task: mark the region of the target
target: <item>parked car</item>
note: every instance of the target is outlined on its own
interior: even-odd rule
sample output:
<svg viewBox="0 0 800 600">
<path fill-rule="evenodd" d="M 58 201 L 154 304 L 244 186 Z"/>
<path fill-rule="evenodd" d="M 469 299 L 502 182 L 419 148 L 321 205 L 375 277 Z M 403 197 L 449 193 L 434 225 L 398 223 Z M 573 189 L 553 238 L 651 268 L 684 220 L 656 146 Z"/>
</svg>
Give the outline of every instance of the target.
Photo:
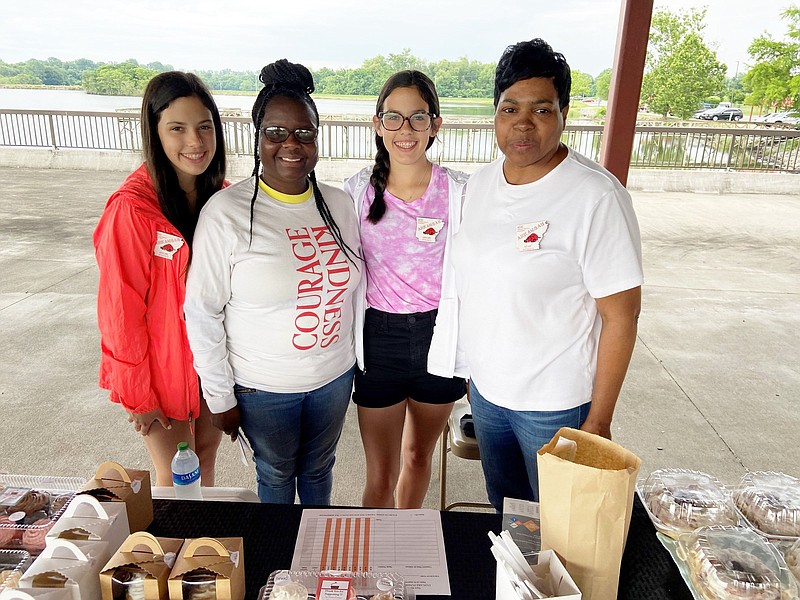
<svg viewBox="0 0 800 600">
<path fill-rule="evenodd" d="M 741 110 L 737 108 L 727 107 L 719 107 L 702 112 L 697 117 L 704 120 L 711 120 L 716 121 L 720 120 L 737 121 L 741 120 L 743 118 L 743 114 Z"/>
<path fill-rule="evenodd" d="M 800 112 L 796 111 L 786 111 L 773 114 L 764 119 L 764 124 L 782 124 L 797 125 L 800 121 Z"/>
<path fill-rule="evenodd" d="M 768 122 L 769 119 L 779 113 L 768 113 L 763 115 L 755 117 L 752 118 L 752 122 L 759 123 L 763 123 Z"/>
<path fill-rule="evenodd" d="M 715 106 L 707 102 L 702 102 L 699 109 L 693 112 L 692 118 L 699 118 L 699 115 L 709 110 L 712 110 L 716 108 Z"/>
</svg>

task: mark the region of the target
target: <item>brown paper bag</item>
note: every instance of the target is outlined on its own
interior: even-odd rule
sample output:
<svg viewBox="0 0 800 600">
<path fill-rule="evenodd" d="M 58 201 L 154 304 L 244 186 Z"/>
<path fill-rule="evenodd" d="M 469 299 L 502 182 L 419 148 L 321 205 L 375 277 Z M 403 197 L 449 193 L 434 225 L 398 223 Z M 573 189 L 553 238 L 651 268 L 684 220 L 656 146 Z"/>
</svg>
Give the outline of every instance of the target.
<svg viewBox="0 0 800 600">
<path fill-rule="evenodd" d="M 616 598 L 621 560 L 630 522 L 636 480 L 641 462 L 637 456 L 615 443 L 599 436 L 570 428 L 562 428 L 547 445 L 538 451 L 537 462 L 538 466 L 542 545 L 542 549 L 554 549 L 582 592 L 584 600 L 605 600 Z"/>
</svg>

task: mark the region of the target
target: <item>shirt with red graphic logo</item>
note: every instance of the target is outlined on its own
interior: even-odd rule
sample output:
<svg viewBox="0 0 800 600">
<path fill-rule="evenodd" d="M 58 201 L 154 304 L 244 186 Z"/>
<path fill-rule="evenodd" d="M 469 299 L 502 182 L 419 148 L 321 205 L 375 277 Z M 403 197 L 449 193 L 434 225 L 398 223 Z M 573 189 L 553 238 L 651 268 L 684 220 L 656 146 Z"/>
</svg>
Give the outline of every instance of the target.
<svg viewBox="0 0 800 600">
<path fill-rule="evenodd" d="M 360 219 L 361 237 L 367 268 L 367 305 L 386 312 L 399 313 L 425 312 L 438 308 L 441 290 L 444 251 L 448 225 L 449 187 L 447 173 L 439 166 L 433 163 L 430 185 L 420 198 L 409 203 L 397 198 L 387 191 L 383 193 L 387 208 L 385 214 L 376 225 L 367 220 L 368 211 L 374 199 L 374 191 L 371 186 L 367 191 L 366 201 Z"/>
<path fill-rule="evenodd" d="M 594 299 L 637 287 L 643 282 L 640 234 L 630 195 L 609 172 L 571 149 L 566 159 L 540 180 L 516 186 L 505 181 L 502 158 L 482 168 L 470 178 L 459 231 L 454 235 L 452 256 L 460 305 L 460 338 L 472 380 L 485 398 L 496 405 L 515 410 L 550 411 L 571 409 L 591 400 L 601 322 Z"/>
</svg>

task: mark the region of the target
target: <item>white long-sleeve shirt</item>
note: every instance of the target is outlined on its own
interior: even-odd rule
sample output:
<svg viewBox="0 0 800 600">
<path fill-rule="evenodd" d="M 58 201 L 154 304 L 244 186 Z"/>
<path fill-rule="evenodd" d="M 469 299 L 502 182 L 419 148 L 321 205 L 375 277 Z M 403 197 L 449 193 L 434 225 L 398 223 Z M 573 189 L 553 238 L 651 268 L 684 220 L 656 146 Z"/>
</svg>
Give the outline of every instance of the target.
<svg viewBox="0 0 800 600">
<path fill-rule="evenodd" d="M 285 393 L 315 390 L 338 377 L 355 364 L 353 329 L 354 297 L 364 266 L 358 259 L 355 265 L 347 259 L 320 216 L 313 197 L 299 204 L 282 203 L 260 190 L 254 205 L 252 244 L 250 238 L 250 205 L 256 178 L 249 178 L 215 194 L 204 208 L 200 216 L 193 243 L 193 257 L 188 276 L 185 307 L 187 331 L 204 396 L 212 413 L 224 412 L 236 405 L 233 383 L 271 392 Z M 351 200 L 342 190 L 320 183 L 321 190 L 332 215 L 350 249 L 360 253 L 357 219 Z"/>
</svg>

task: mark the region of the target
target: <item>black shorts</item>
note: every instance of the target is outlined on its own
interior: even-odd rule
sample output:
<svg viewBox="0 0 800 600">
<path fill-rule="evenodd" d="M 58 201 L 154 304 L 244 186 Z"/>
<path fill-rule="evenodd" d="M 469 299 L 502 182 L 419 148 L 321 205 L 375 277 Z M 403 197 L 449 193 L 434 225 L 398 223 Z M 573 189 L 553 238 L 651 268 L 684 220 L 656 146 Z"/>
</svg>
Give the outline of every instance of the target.
<svg viewBox="0 0 800 600">
<path fill-rule="evenodd" d="M 427 373 L 427 360 L 437 311 L 405 314 L 389 313 L 370 308 L 366 310 L 364 330 L 365 371 L 356 370 L 353 400 L 359 406 L 370 408 L 383 408 L 397 404 L 408 398 L 426 404 L 447 404 L 462 398 L 466 393 L 465 379 L 457 377 L 447 378 Z"/>
</svg>

